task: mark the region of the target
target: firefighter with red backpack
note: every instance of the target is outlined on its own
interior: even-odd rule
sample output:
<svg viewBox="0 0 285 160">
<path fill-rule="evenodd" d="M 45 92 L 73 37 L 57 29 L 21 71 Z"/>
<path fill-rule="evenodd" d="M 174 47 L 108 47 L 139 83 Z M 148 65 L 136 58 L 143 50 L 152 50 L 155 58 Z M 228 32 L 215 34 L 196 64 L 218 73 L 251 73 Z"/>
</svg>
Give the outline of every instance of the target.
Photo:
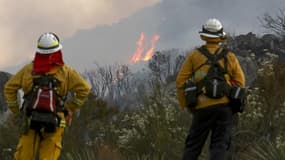
<svg viewBox="0 0 285 160">
<path fill-rule="evenodd" d="M 210 148 L 210 160 L 224 160 L 225 158 L 226 152 L 229 147 L 230 141 L 233 116 L 234 113 L 243 111 L 242 106 L 246 91 L 245 88 L 245 76 L 237 58 L 233 52 L 232 52 L 220 44 L 226 40 L 226 34 L 221 23 L 218 19 L 213 18 L 208 20 L 202 27 L 202 31 L 199 32 L 201 39 L 207 43 L 189 53 L 181 67 L 176 80 L 177 95 L 180 106 L 189 110 L 193 116 L 191 127 L 186 139 L 183 157 L 183 160 L 197 160 L 208 136 L 211 133 L 209 150 Z"/>
<path fill-rule="evenodd" d="M 33 62 L 25 66 L 13 76 L 8 81 L 5 85 L 4 93 L 8 107 L 15 114 L 24 115 L 24 120 L 25 128 L 21 134 L 14 156 L 15 160 L 34 160 L 38 155 L 40 160 L 57 160 L 60 154 L 62 147 L 62 135 L 67 124 L 70 125 L 72 118 L 72 114 L 78 110 L 84 103 L 90 91 L 90 85 L 84 80 L 82 76 L 69 66 L 63 63 L 61 48 L 62 49 L 59 39 L 55 33 L 43 33 L 38 40 L 37 48 Z M 19 104 L 17 97 L 19 89 L 22 89 L 24 93 L 24 102 L 21 108 Z M 67 97 L 68 93 L 73 93 L 72 96 Z"/>
</svg>

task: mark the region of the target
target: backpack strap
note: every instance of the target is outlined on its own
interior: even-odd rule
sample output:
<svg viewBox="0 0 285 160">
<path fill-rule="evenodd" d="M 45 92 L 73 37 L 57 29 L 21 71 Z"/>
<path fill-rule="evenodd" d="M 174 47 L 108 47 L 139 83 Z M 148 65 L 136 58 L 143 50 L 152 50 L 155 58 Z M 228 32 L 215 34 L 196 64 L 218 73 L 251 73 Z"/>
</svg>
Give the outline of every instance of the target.
<svg viewBox="0 0 285 160">
<path fill-rule="evenodd" d="M 220 50 L 220 48 L 217 49 L 214 54 L 211 54 L 208 49 L 204 46 L 201 47 L 197 49 L 200 51 L 201 55 L 202 54 L 212 63 L 214 64 L 217 63 L 218 59 L 217 61 L 217 55 L 216 57 L 217 54 Z"/>
<path fill-rule="evenodd" d="M 210 66 L 211 63 L 209 62 L 211 62 L 207 56 L 205 55 L 207 58 L 207 60 L 192 71 L 192 75 L 190 76 L 191 78 L 189 79 L 193 79 L 195 75 L 195 72 L 199 70 L 202 66 L 209 64 Z M 197 49 L 201 52 L 199 53 L 204 53 L 204 49 L 205 51 L 206 55 L 208 53 L 210 57 L 211 55 L 208 51 L 204 46 L 201 47 Z"/>
<path fill-rule="evenodd" d="M 59 82 L 58 81 L 54 76 L 55 75 L 40 75 L 40 76 L 33 79 L 33 84 L 34 86 L 38 86 L 42 87 L 43 86 L 51 88 L 49 89 L 54 89 L 52 88 L 57 87 Z"/>
<path fill-rule="evenodd" d="M 224 48 L 218 48 L 215 52 L 214 54 L 211 54 L 208 49 L 204 46 L 201 47 L 197 49 L 201 52 L 199 53 L 203 54 L 206 58 L 207 56 L 207 60 L 206 63 L 203 64 L 199 66 L 197 70 L 195 68 L 195 72 L 196 71 L 202 67 L 202 65 L 209 64 L 218 65 L 220 66 L 218 62 L 219 60 L 223 58 L 224 60 L 224 69 L 226 74 L 227 70 L 228 61 L 227 63 L 227 57 L 226 57 L 229 51 L 228 50 Z M 220 53 L 218 52 L 222 49 L 222 51 Z M 210 60 L 210 64 L 209 62 Z"/>
<path fill-rule="evenodd" d="M 192 71 L 191 79 L 194 79 L 195 73 L 198 70 L 203 66 L 206 65 L 216 65 L 220 67 L 226 74 L 227 70 L 227 58 L 226 56 L 228 52 L 228 50 L 224 48 L 220 48 L 217 49 L 214 54 L 211 54 L 208 49 L 204 46 L 201 47 L 197 49 L 197 50 L 207 58 L 206 62 L 202 64 L 196 68 L 195 68 L 193 72 Z M 198 89 L 198 93 L 199 95 L 202 91 L 202 88 L 204 84 L 204 80 L 202 80 L 196 83 Z M 224 58 L 224 68 L 220 66 L 221 65 L 217 62 L 222 58 Z M 221 53 L 220 51 L 222 49 Z"/>
<path fill-rule="evenodd" d="M 224 69 L 227 74 L 228 68 L 228 62 L 227 55 L 229 51 L 228 49 L 224 48 L 223 47 L 221 53 L 216 55 L 217 56 L 217 60 L 222 59 L 223 57 L 224 61 Z"/>
</svg>

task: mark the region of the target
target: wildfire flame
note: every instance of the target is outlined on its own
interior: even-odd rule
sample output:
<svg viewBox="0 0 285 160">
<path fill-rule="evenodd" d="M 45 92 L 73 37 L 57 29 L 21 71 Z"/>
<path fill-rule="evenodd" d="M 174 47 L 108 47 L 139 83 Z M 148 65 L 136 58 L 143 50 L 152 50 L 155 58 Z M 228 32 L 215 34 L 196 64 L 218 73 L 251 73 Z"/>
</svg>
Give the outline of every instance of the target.
<svg viewBox="0 0 285 160">
<path fill-rule="evenodd" d="M 140 34 L 140 37 L 138 41 L 136 43 L 138 47 L 137 48 L 134 54 L 133 55 L 133 56 L 130 61 L 131 63 L 135 63 L 139 61 L 140 61 L 142 54 L 144 50 L 143 46 L 143 42 L 145 38 L 145 36 L 143 32 Z"/>
<path fill-rule="evenodd" d="M 151 47 L 146 53 L 143 59 L 145 61 L 149 60 L 152 56 L 154 52 L 156 42 L 159 40 L 160 36 L 156 34 L 156 36 L 155 34 L 151 41 Z"/>
<path fill-rule="evenodd" d="M 135 43 L 137 44 L 137 48 L 132 57 L 130 61 L 131 64 L 138 63 L 136 62 L 143 61 L 147 61 L 151 58 L 153 54 L 155 49 L 155 45 L 158 40 L 159 40 L 160 36 L 157 34 L 155 34 L 151 40 L 151 47 L 144 53 L 146 54 L 143 54 L 145 49 L 144 44 L 145 40 L 145 36 L 143 32 L 141 32 L 139 40 Z"/>
</svg>

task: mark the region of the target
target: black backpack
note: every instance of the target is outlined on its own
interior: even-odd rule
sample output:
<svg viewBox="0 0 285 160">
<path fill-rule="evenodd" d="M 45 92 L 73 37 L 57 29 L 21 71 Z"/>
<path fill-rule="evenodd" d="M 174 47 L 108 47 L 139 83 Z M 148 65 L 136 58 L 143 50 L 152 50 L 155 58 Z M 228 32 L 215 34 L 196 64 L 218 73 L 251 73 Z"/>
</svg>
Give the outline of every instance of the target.
<svg viewBox="0 0 285 160">
<path fill-rule="evenodd" d="M 211 98 L 217 99 L 225 96 L 228 95 L 229 90 L 229 86 L 226 81 L 225 76 L 227 73 L 227 63 L 228 65 L 227 56 L 228 50 L 224 48 L 222 48 L 222 50 L 219 54 L 217 53 L 221 50 L 219 49 L 218 48 L 214 54 L 209 53 L 208 49 L 203 46 L 197 49 L 200 51 L 206 58 L 207 56 L 207 60 L 205 63 L 198 67 L 198 69 L 204 65 L 210 65 L 210 67 L 206 75 L 202 80 L 198 82 L 198 88 L 205 91 L 205 95 Z M 221 66 L 218 61 L 221 59 L 223 59 L 224 63 L 224 67 Z"/>
<path fill-rule="evenodd" d="M 213 54 L 209 53 L 209 51 L 203 46 L 197 49 L 207 58 L 207 61 L 195 69 L 192 74 L 190 79 L 185 83 L 185 89 L 186 103 L 187 107 L 192 108 L 196 106 L 197 102 L 197 97 L 202 93 L 202 89 L 205 93 L 205 95 L 211 98 L 216 98 L 214 99 L 220 98 L 226 95 L 229 89 L 229 87 L 226 81 L 224 76 L 227 72 L 227 60 L 226 56 L 228 52 L 228 50 L 223 48 L 221 52 L 222 53 L 217 54 L 220 50 L 221 49 L 217 49 L 217 51 Z M 210 65 L 210 67 L 208 71 L 206 76 L 202 80 L 197 83 L 195 83 L 193 79 L 195 75 L 195 72 L 205 65 Z M 218 62 L 218 61 L 223 58 L 224 60 L 224 69 Z"/>
<path fill-rule="evenodd" d="M 192 108 L 196 106 L 197 102 L 197 97 L 204 91 L 206 96 L 213 98 L 220 98 L 227 95 L 230 100 L 229 106 L 231 106 L 233 113 L 239 112 L 242 113 L 244 109 L 245 100 L 247 93 L 247 89 L 237 86 L 229 86 L 226 81 L 225 76 L 227 73 L 227 64 L 228 66 L 227 54 L 229 51 L 228 49 L 222 48 L 222 51 L 218 54 L 217 54 L 220 50 L 218 48 L 214 54 L 209 53 L 208 49 L 203 46 L 197 49 L 201 52 L 200 53 L 207 57 L 207 61 L 195 69 L 192 74 L 190 79 L 185 83 L 185 89 L 186 103 L 188 108 Z M 210 65 L 209 69 L 206 76 L 200 81 L 198 83 L 194 83 L 193 79 L 196 71 L 200 69 L 203 65 Z M 217 62 L 221 59 L 225 60 L 224 61 L 224 68 Z"/>
</svg>

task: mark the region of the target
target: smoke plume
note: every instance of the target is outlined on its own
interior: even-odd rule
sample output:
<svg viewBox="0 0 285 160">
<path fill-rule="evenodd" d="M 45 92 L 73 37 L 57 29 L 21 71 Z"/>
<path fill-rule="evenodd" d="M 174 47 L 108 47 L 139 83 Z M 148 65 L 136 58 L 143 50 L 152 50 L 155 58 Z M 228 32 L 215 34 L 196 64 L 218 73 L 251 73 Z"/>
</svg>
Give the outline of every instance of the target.
<svg viewBox="0 0 285 160">
<path fill-rule="evenodd" d="M 0 41 L 0 69 L 6 67 L 22 63 L 33 58 L 35 48 L 37 39 L 42 32 L 55 32 L 63 39 L 71 36 L 78 31 L 84 29 L 89 29 L 94 28 L 98 25 L 110 25 L 114 24 L 143 8 L 159 2 L 159 0 L 142 0 L 138 1 L 128 0 L 72 0 L 51 0 L 47 1 L 29 0 L 0 0 L 0 16 L 1 14 L 0 33 L 1 36 Z"/>
</svg>

